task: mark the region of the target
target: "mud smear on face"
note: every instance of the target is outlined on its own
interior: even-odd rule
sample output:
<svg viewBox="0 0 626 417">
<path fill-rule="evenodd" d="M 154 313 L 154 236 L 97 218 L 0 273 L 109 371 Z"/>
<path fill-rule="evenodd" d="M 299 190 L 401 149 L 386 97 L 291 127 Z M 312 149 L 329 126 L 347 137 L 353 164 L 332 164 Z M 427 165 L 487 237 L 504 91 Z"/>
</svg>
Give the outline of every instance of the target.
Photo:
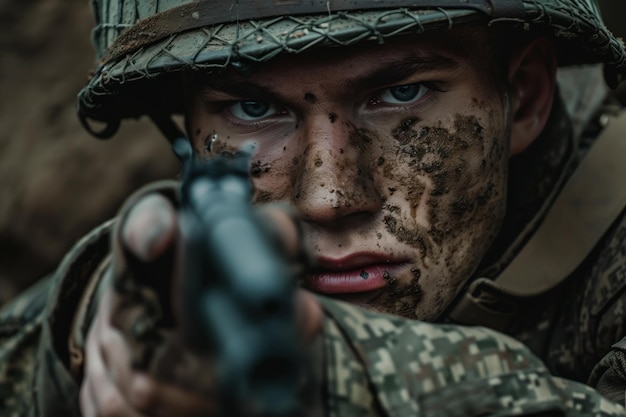
<svg viewBox="0 0 626 417">
<path fill-rule="evenodd" d="M 226 137 L 224 141 L 218 136 L 218 140 L 213 140 L 213 137 L 218 135 L 216 133 L 212 133 L 206 137 L 204 143 L 205 149 L 210 149 L 211 154 L 218 156 L 231 157 L 240 149 L 233 145 L 228 142 L 229 137 Z"/>
<path fill-rule="evenodd" d="M 371 159 L 368 151 L 374 139 L 373 133 L 363 129 L 359 129 L 349 123 L 344 123 L 351 147 L 347 150 L 339 149 L 319 148 L 315 145 L 309 145 L 301 157 L 293 159 L 292 164 L 295 168 L 291 171 L 297 180 L 295 186 L 294 195 L 297 200 L 305 193 L 309 193 L 316 188 L 325 189 L 327 202 L 335 209 L 358 207 L 365 205 L 369 205 L 366 200 L 372 198 L 377 198 L 377 193 L 372 192 L 373 173 Z"/>
<path fill-rule="evenodd" d="M 260 160 L 256 160 L 251 163 L 250 171 L 250 175 L 254 178 L 259 178 L 264 174 L 269 173 L 271 170 L 271 164 L 269 163 L 265 163 Z"/>
<path fill-rule="evenodd" d="M 218 156 L 228 158 L 232 158 L 240 148 L 233 145 L 228 142 L 228 137 L 224 140 L 214 140 L 212 139 L 218 135 L 214 132 L 213 132 L 205 138 L 204 143 L 205 150 L 209 150 L 210 154 L 214 156 Z M 272 164 L 257 159 L 252 161 L 250 165 L 250 175 L 252 179 L 258 179 L 272 171 Z M 275 198 L 270 191 L 259 190 L 255 185 L 253 193 L 252 201 L 259 204 L 273 201 Z"/>
<path fill-rule="evenodd" d="M 430 242 L 423 232 L 413 229 L 407 230 L 403 225 L 402 221 L 400 219 L 399 207 L 386 205 L 385 208 L 390 214 L 384 216 L 383 220 L 386 229 L 391 235 L 395 236 L 398 241 L 405 243 L 419 250 L 421 257 L 425 258 L 428 253 L 432 253 L 432 249 L 430 246 Z"/>
<path fill-rule="evenodd" d="M 452 264 L 449 259 L 459 246 L 473 240 L 473 236 L 481 237 L 476 241 L 483 242 L 472 249 L 476 256 L 482 256 L 487 245 L 495 236 L 502 214 L 502 173 L 505 169 L 504 147 L 501 140 L 491 138 L 484 140 L 485 129 L 474 115 L 458 115 L 454 117 L 453 129 L 447 129 L 441 126 L 419 126 L 420 120 L 415 118 L 403 120 L 391 133 L 398 145 L 396 153 L 408 170 L 396 170 L 395 180 L 413 203 L 411 217 L 415 216 L 414 208 L 419 204 L 426 204 L 429 225 L 427 229 L 406 222 L 407 215 L 391 211 L 385 221 L 386 229 L 400 241 L 418 249 L 423 254 L 437 260 L 442 245 L 453 245 L 446 248 L 446 258 L 440 260 Z M 429 178 L 431 182 L 427 196 L 424 183 L 419 178 Z M 388 166 L 384 173 L 390 174 L 393 168 Z M 486 143 L 490 143 L 489 148 L 485 149 Z"/>
<path fill-rule="evenodd" d="M 379 295 L 367 302 L 368 308 L 378 310 L 387 313 L 392 312 L 395 314 L 411 319 L 417 319 L 415 306 L 421 299 L 423 295 L 423 290 L 419 284 L 419 280 L 421 273 L 420 269 L 415 268 L 411 270 L 413 276 L 409 282 L 404 284 L 387 272 L 384 272 L 383 277 L 388 283 L 384 291 L 379 293 Z"/>
<path fill-rule="evenodd" d="M 367 154 L 371 148 L 375 137 L 375 133 L 367 129 L 355 127 L 352 123 L 346 123 L 349 130 L 349 142 L 352 147 L 357 150 L 362 156 Z"/>
<path fill-rule="evenodd" d="M 250 170 L 250 174 L 252 178 L 256 179 L 260 179 L 264 175 L 270 173 L 272 169 L 271 163 L 265 163 L 260 160 L 256 160 L 251 163 Z M 274 198 L 271 192 L 259 189 L 255 186 L 254 188 L 253 201 L 258 204 L 267 203 L 273 201 Z"/>
<path fill-rule="evenodd" d="M 303 97 L 306 102 L 313 104 L 317 102 L 317 98 L 313 93 L 309 92 L 305 92 Z"/>
<path fill-rule="evenodd" d="M 350 125 L 350 141 L 351 149 L 356 149 L 359 155 L 356 173 L 354 180 L 358 187 L 369 192 L 369 198 L 376 198 L 377 202 L 387 214 L 383 220 L 388 231 L 398 239 L 412 246 L 419 248 L 424 257 L 428 250 L 426 246 L 430 241 L 425 236 L 425 232 L 408 229 L 401 220 L 401 211 L 400 207 L 384 203 L 387 197 L 372 193 L 374 180 L 373 176 L 375 172 L 387 170 L 390 174 L 397 169 L 396 160 L 388 161 L 385 154 L 387 148 L 376 132 Z M 417 318 L 415 307 L 422 298 L 424 292 L 420 284 L 421 271 L 414 267 L 410 281 L 398 279 L 388 272 L 384 273 L 383 277 L 387 282 L 387 286 L 379 292 L 377 296 L 366 303 L 368 308 L 376 309 L 387 313 L 392 312 L 408 318 Z M 398 177 L 401 186 L 409 190 L 408 194 L 413 201 L 417 201 L 424 191 L 425 187 L 407 176 L 408 178 Z M 395 191 L 395 186 L 393 191 L 389 190 L 390 195 Z M 378 232 L 379 238 L 383 236 Z M 410 122 L 406 125 L 410 125 L 414 122 Z M 377 148 L 381 152 L 376 152 Z"/>
<path fill-rule="evenodd" d="M 388 189 L 388 201 L 383 207 L 383 222 L 387 232 L 400 242 L 415 248 L 421 257 L 423 270 L 414 269 L 412 278 L 390 279 L 388 288 L 371 305 L 407 317 L 415 317 L 417 304 L 423 300 L 427 284 L 429 308 L 438 308 L 433 303 L 443 305 L 449 300 L 449 291 L 473 270 L 474 259 L 480 259 L 497 233 L 503 214 L 504 188 L 507 158 L 503 139 L 493 137 L 503 134 L 497 127 L 491 126 L 491 137 L 476 115 L 456 114 L 448 127 L 440 123 L 424 125 L 419 118 L 409 118 L 401 121 L 390 133 L 394 140 L 393 147 L 389 147 L 378 169 L 395 186 Z M 420 282 L 421 274 L 429 269 L 443 274 L 438 278 L 429 273 L 427 282 Z M 408 203 L 395 206 L 389 198 L 394 195 L 401 195 Z"/>
<path fill-rule="evenodd" d="M 265 190 L 259 190 L 255 188 L 253 198 L 254 203 L 257 204 L 262 204 L 271 202 L 275 200 L 273 193 L 270 192 Z"/>
</svg>

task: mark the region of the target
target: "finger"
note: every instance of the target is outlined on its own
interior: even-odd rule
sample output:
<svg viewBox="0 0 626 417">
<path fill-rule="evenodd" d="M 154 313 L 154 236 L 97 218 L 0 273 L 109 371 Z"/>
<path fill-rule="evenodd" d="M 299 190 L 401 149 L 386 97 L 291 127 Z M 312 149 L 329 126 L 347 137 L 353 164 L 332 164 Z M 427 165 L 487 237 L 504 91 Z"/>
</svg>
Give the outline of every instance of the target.
<svg viewBox="0 0 626 417">
<path fill-rule="evenodd" d="M 133 377 L 128 392 L 129 401 L 133 406 L 137 410 L 144 414 L 156 417 L 175 416 L 197 417 L 215 415 L 215 402 L 208 398 L 204 398 L 199 395 L 184 390 L 171 384 L 159 381 L 145 374 L 136 373 Z"/>
<path fill-rule="evenodd" d="M 88 417 L 93 417 L 97 416 L 97 408 L 95 404 L 96 400 L 93 395 L 93 389 L 91 385 L 91 378 L 87 378 L 83 380 L 80 388 L 79 397 L 79 404 L 81 412 L 81 416 Z"/>
<path fill-rule="evenodd" d="M 321 332 L 323 324 L 323 312 L 319 303 L 313 294 L 305 290 L 298 290 L 296 304 L 297 302 L 297 321 L 302 330 L 302 335 L 305 342 L 308 342 L 312 340 Z"/>
<path fill-rule="evenodd" d="M 118 388 L 108 376 L 103 365 L 102 366 L 102 373 L 86 379 L 81 389 L 80 395 L 82 416 L 87 417 L 145 417 L 132 408 Z M 100 367 L 101 365 L 95 365 L 94 372 L 96 367 Z"/>
<path fill-rule="evenodd" d="M 107 395 L 108 408 L 99 405 L 97 412 L 122 413 L 110 415 L 133 416 L 205 416 L 212 412 L 213 406 L 211 402 L 174 385 L 167 382 L 161 382 L 154 376 L 132 369 L 130 365 L 131 361 L 131 355 L 129 347 L 122 333 L 106 319 L 100 319 L 96 330 L 100 336 L 101 344 L 93 348 L 98 349 L 92 373 L 97 376 L 97 385 L 107 389 L 99 395 Z M 102 317 L 107 317 L 107 313 L 110 309 L 109 301 L 113 298 L 111 292 L 107 292 L 103 296 L 101 303 Z M 96 398 L 97 404 L 102 404 L 102 398 Z"/>
<path fill-rule="evenodd" d="M 177 231 L 176 211 L 169 200 L 160 194 L 151 194 L 139 201 L 129 212 L 124 221 L 121 234 L 124 245 L 141 261 L 150 262 L 157 258 L 173 244 Z"/>
<path fill-rule="evenodd" d="M 106 329 L 107 319 L 108 303 L 101 303 L 98 314 L 87 337 L 85 356 L 85 375 L 81 387 L 79 400 L 82 413 L 85 417 L 142 417 L 132 409 L 117 386 L 104 360 L 105 355 L 100 340 L 109 341 L 109 333 Z"/>
<path fill-rule="evenodd" d="M 102 355 L 104 365 L 108 370 L 110 380 L 115 381 L 118 389 L 123 394 L 125 402 L 135 411 L 148 416 L 200 416 L 207 415 L 212 409 L 212 402 L 188 391 L 181 386 L 176 386 L 175 376 L 170 380 L 159 380 L 157 374 L 154 374 L 136 370 L 130 367 L 130 351 L 121 333 L 110 326 L 102 332 L 107 343 L 106 350 Z M 168 365 L 173 366 L 173 362 Z"/>
</svg>

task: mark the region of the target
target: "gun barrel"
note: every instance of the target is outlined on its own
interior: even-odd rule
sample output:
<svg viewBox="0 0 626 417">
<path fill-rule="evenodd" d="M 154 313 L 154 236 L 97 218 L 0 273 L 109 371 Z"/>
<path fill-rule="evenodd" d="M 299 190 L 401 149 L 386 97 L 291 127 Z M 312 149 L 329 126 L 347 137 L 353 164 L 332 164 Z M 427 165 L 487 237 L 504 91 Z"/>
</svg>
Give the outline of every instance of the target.
<svg viewBox="0 0 626 417">
<path fill-rule="evenodd" d="M 182 245 L 181 258 L 184 297 L 183 336 L 192 348 L 211 356 L 216 366 L 216 379 L 224 413 L 230 417 L 251 414 L 265 417 L 289 417 L 298 415 L 301 358 L 295 316 L 295 302 L 296 280 L 291 275 L 288 261 L 250 203 L 252 188 L 247 171 L 242 173 L 242 161 L 192 161 L 185 170 L 186 174 L 181 190 L 180 228 Z M 249 165 L 249 155 L 241 154 L 235 158 L 247 158 L 245 162 Z"/>
</svg>

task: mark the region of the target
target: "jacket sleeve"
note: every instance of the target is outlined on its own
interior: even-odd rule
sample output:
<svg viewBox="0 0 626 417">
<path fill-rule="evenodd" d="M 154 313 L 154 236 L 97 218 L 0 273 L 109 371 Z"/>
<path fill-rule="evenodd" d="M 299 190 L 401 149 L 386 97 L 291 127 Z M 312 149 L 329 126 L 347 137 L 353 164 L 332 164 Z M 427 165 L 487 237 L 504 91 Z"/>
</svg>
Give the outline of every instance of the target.
<svg viewBox="0 0 626 417">
<path fill-rule="evenodd" d="M 623 405 L 626 401 L 626 337 L 614 344 L 612 349 L 598 364 L 594 369 L 589 382 L 600 392 L 606 397 Z"/>
<path fill-rule="evenodd" d="M 89 301 L 89 284 L 96 280 L 98 268 L 107 258 L 109 251 L 109 233 L 112 222 L 107 222 L 93 231 L 76 244 L 64 259 L 55 273 L 44 279 L 9 303 L 0 312 L 0 415 L 7 416 L 55 417 L 60 416 L 79 416 L 77 376 L 70 371 L 72 361 L 76 361 L 70 349 L 71 332 L 78 311 L 85 300 Z"/>
<path fill-rule="evenodd" d="M 543 363 L 522 344 L 509 337 L 485 328 L 435 324 L 407 320 L 361 310 L 354 306 L 321 298 L 327 317 L 325 330 L 327 416 L 378 415 L 392 417 L 427 416 L 432 417 L 513 416 L 521 415 L 582 417 L 587 416 L 625 416 L 626 412 L 621 406 L 606 399 L 588 386 L 551 376 Z M 370 415 L 366 409 L 379 411 Z"/>
<path fill-rule="evenodd" d="M 588 342 L 597 352 L 599 356 L 605 355 L 597 364 L 592 371 L 588 381 L 590 385 L 594 386 L 604 395 L 622 404 L 626 404 L 626 322 L 624 312 L 626 308 L 626 210 L 606 240 L 607 241 L 593 269 L 587 292 L 589 307 L 583 306 L 583 312 L 588 321 L 594 324 L 588 336 Z"/>
<path fill-rule="evenodd" d="M 550 376 L 545 366 L 520 343 L 508 337 L 483 328 L 423 323 L 366 311 L 351 305 L 320 297 L 325 314 L 324 326 L 320 346 L 322 353 L 319 364 L 322 392 L 317 401 L 322 403 L 318 413 L 331 417 L 398 417 L 427 415 L 431 417 L 513 416 L 517 415 L 582 417 L 587 416 L 625 416 L 626 412 L 622 407 L 605 399 L 589 387 Z M 81 363 L 80 344 L 72 330 L 89 321 L 81 321 L 81 311 L 89 311 L 93 285 L 109 256 L 111 221 L 95 230 L 78 243 L 61 264 L 54 276 L 41 282 L 8 305 L 0 313 L 0 415 L 14 415 L 35 417 L 79 416 L 78 398 Z"/>
</svg>

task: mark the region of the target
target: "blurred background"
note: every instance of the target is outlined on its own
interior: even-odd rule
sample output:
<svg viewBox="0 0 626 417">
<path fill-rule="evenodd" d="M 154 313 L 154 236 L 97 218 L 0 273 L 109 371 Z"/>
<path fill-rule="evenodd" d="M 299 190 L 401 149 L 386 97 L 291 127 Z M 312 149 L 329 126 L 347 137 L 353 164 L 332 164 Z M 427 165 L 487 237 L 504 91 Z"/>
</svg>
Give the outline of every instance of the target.
<svg viewBox="0 0 626 417">
<path fill-rule="evenodd" d="M 109 141 L 99 141 L 91 137 L 82 129 L 75 115 L 74 104 L 76 94 L 86 82 L 89 70 L 95 67 L 90 35 L 93 24 L 89 0 L 0 0 L 0 305 L 37 279 L 51 272 L 75 241 L 101 222 L 113 216 L 123 200 L 133 191 L 145 183 L 177 174 L 178 165 L 167 144 L 158 131 L 146 120 L 126 122 L 117 136 Z M 600 4 L 608 27 L 621 36 L 626 36 L 626 0 L 601 0 Z"/>
<path fill-rule="evenodd" d="M 90 41 L 90 32 L 93 25 L 89 0 L 0 0 L 0 303 L 12 297 L 18 290 L 51 271 L 76 240 L 103 221 L 113 216 L 125 197 L 144 183 L 177 174 L 178 165 L 166 141 L 150 123 L 143 121 L 125 123 L 117 137 L 108 141 L 99 141 L 89 136 L 79 123 L 75 113 L 75 95 L 86 83 L 88 71 L 94 67 L 94 53 Z"/>
</svg>

